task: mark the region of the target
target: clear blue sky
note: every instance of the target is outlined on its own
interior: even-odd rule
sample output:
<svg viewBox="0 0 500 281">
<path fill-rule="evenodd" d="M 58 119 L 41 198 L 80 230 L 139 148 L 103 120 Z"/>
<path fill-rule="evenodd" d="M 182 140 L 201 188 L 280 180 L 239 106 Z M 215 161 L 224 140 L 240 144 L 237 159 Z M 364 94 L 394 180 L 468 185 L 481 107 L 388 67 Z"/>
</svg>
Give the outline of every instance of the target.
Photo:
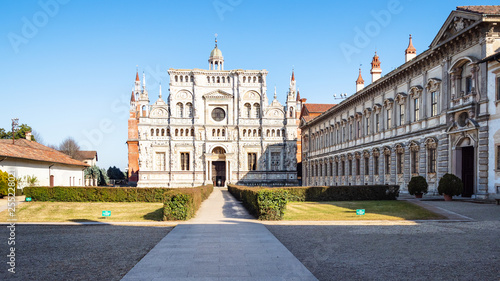
<svg viewBox="0 0 500 281">
<path fill-rule="evenodd" d="M 221 0 L 189 1 L 144 1 L 46 0 L 36 1 L 2 0 L 0 12 L 0 82 L 2 86 L 1 96 L 0 127 L 10 129 L 11 118 L 17 117 L 40 134 L 46 144 L 58 144 L 68 136 L 74 137 L 84 149 L 98 150 L 100 167 L 118 166 L 123 170 L 127 165 L 127 131 L 128 105 L 137 64 L 141 73 L 145 70 L 151 102 L 156 100 L 159 82 L 163 84 L 163 95 L 168 87 L 168 68 L 208 68 L 208 56 L 214 45 L 214 34 L 219 33 L 219 46 L 225 58 L 225 69 L 268 69 L 268 97 L 272 98 L 273 86 L 277 86 L 278 98 L 283 104 L 292 67 L 302 96 L 312 103 L 339 103 L 331 97 L 335 93 L 353 93 L 360 63 L 366 86 L 370 82 L 369 66 L 375 50 L 380 57 L 383 75 L 402 64 L 410 32 L 418 53 L 426 50 L 451 11 L 461 5 L 495 5 L 498 1 L 300 1 Z M 356 53 L 348 55 L 341 48 L 347 46 Z M 360 40 L 357 30 L 362 30 L 366 37 Z"/>
</svg>

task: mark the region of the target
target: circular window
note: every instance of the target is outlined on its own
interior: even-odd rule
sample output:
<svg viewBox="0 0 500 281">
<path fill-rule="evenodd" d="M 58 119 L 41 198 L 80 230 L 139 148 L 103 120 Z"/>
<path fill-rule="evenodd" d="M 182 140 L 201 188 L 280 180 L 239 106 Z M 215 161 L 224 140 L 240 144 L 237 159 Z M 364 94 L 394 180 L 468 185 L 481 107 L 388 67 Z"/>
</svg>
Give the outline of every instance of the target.
<svg viewBox="0 0 500 281">
<path fill-rule="evenodd" d="M 458 123 L 460 127 L 462 127 L 466 126 L 467 123 L 466 122 L 468 117 L 468 113 L 466 112 L 461 113 L 458 117 L 457 123 Z"/>
<path fill-rule="evenodd" d="M 218 108 L 213 109 L 212 114 L 212 118 L 216 121 L 222 121 L 225 117 L 225 112 L 222 108 L 218 107 Z"/>
</svg>

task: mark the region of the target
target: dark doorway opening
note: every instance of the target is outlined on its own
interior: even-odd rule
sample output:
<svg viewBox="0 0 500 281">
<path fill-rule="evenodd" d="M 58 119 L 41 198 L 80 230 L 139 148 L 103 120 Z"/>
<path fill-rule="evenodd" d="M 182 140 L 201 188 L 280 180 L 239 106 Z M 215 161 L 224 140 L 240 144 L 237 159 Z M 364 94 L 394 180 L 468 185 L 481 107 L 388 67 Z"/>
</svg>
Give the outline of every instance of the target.
<svg viewBox="0 0 500 281">
<path fill-rule="evenodd" d="M 462 195 L 464 197 L 471 197 L 474 193 L 474 166 L 475 168 L 474 161 L 474 146 L 469 146 L 467 147 L 462 147 L 462 169 L 461 171 L 464 187 Z"/>
<path fill-rule="evenodd" d="M 226 165 L 225 161 L 215 161 L 211 163 L 213 164 L 212 165 L 213 185 L 217 187 L 223 187 L 225 184 L 226 177 L 225 179 L 226 171 Z"/>
</svg>

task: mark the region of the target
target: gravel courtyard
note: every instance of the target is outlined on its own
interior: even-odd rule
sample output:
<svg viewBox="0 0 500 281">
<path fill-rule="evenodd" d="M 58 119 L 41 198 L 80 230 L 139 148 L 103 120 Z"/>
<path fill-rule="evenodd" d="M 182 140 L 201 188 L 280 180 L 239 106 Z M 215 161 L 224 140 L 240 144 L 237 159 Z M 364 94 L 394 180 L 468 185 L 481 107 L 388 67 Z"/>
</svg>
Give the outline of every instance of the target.
<svg viewBox="0 0 500 281">
<path fill-rule="evenodd" d="M 429 202 L 429 204 L 459 212 L 476 220 L 471 222 L 426 222 L 408 226 L 344 225 L 267 225 L 268 229 L 316 276 L 320 280 L 483 280 L 500 280 L 500 271 L 498 267 L 500 263 L 500 206 L 455 202 L 451 203 L 439 202 Z"/>
<path fill-rule="evenodd" d="M 173 227 L 156 227 L 105 225 L 16 225 L 16 274 L 7 272 L 8 267 L 7 262 L 8 249 L 7 240 L 10 231 L 2 224 L 0 232 L 1 246 L 1 256 L 2 270 L 0 274 L 0 280 L 119 280 L 151 249 L 170 231 Z"/>
</svg>

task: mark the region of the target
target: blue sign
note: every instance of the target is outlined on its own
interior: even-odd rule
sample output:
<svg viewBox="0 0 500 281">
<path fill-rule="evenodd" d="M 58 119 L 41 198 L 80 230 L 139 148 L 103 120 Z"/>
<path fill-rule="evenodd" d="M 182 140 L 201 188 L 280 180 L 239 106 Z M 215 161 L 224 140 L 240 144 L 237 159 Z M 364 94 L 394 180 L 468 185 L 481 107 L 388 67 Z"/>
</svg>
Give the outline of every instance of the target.
<svg viewBox="0 0 500 281">
<path fill-rule="evenodd" d="M 111 211 L 102 211 L 102 216 L 105 217 L 110 217 L 111 215 Z"/>
<path fill-rule="evenodd" d="M 29 202 L 33 200 L 32 199 L 31 197 L 27 197 L 26 196 L 25 201 Z"/>
<path fill-rule="evenodd" d="M 357 209 L 356 211 L 356 215 L 365 215 L 365 209 Z"/>
</svg>

